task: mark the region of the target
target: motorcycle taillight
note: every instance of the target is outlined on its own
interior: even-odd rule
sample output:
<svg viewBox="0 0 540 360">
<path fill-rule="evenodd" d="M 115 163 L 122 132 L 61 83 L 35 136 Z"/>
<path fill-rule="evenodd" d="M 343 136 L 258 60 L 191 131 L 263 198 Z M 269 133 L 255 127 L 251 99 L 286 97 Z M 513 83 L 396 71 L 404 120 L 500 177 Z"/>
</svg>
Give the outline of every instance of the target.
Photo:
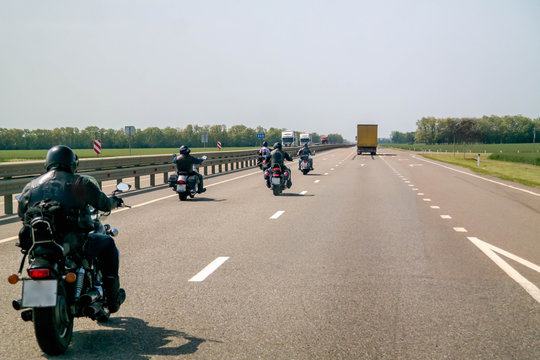
<svg viewBox="0 0 540 360">
<path fill-rule="evenodd" d="M 179 180 L 178 183 L 181 184 L 185 184 L 185 183 L 183 180 Z"/>
<path fill-rule="evenodd" d="M 287 176 L 288 174 L 288 172 L 286 172 L 285 171 L 284 176 Z"/>
<path fill-rule="evenodd" d="M 29 276 L 33 279 L 41 279 L 46 278 L 50 276 L 50 269 L 46 268 L 37 268 L 33 269 L 29 269 L 28 272 Z"/>
</svg>

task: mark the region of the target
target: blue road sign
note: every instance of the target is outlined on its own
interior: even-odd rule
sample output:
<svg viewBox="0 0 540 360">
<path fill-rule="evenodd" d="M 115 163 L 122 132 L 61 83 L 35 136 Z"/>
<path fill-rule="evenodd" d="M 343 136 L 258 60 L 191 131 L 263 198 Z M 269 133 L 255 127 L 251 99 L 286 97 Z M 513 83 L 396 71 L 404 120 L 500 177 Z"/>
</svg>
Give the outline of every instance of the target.
<svg viewBox="0 0 540 360">
<path fill-rule="evenodd" d="M 257 138 L 265 138 L 265 133 L 257 133 Z"/>
</svg>

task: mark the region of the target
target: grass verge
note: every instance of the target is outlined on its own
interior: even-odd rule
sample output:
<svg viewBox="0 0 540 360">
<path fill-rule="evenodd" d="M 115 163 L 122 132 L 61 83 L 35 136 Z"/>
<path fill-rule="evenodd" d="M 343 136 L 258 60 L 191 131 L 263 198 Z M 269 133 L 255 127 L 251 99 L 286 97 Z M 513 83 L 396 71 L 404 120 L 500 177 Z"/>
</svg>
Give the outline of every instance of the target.
<svg viewBox="0 0 540 360">
<path fill-rule="evenodd" d="M 534 187 L 540 187 L 540 167 L 527 164 L 514 163 L 488 159 L 488 154 L 481 154 L 480 167 L 477 167 L 477 155 L 465 154 L 467 155 L 460 154 L 455 156 L 452 154 L 432 154 L 419 154 L 426 158 L 464 167 L 478 173 L 484 174 Z"/>
</svg>

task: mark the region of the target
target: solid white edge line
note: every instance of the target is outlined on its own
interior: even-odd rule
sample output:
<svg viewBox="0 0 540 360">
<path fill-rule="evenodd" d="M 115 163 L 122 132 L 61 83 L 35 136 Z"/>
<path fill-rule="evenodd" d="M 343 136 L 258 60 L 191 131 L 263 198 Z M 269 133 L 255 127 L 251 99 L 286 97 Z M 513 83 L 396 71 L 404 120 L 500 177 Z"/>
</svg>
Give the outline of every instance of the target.
<svg viewBox="0 0 540 360">
<path fill-rule="evenodd" d="M 504 186 L 509 188 L 527 193 L 536 196 L 540 196 L 540 193 L 536 193 L 532 191 L 505 184 L 500 182 L 485 178 L 484 177 L 473 174 L 467 173 L 467 172 L 456 169 L 450 168 L 452 167 L 447 166 L 419 157 L 413 156 L 413 158 L 430 163 L 456 172 L 477 178 L 486 181 L 496 184 Z"/>
<path fill-rule="evenodd" d="M 0 239 L 0 243 L 3 243 L 18 239 L 18 236 L 15 236 L 13 237 L 8 238 L 1 240 Z"/>
<path fill-rule="evenodd" d="M 226 261 L 230 258 L 228 257 L 218 257 L 197 274 L 195 276 L 188 280 L 188 281 L 193 282 L 200 282 L 204 280 L 218 268 Z"/>
<path fill-rule="evenodd" d="M 495 249 L 501 250 L 475 237 L 466 237 L 475 245 L 487 256 L 497 265 L 509 276 L 521 286 L 540 304 L 540 289 L 524 277 L 495 253 Z M 514 258 L 518 258 L 523 261 L 528 263 L 530 263 L 514 255 L 511 256 Z M 533 265 L 537 268 L 539 267 L 531 263 Z M 505 250 L 504 253 L 509 254 Z M 535 270 L 539 271 L 538 269 Z"/>
<path fill-rule="evenodd" d="M 273 215 L 269 218 L 272 219 L 276 219 L 280 217 L 285 211 L 284 210 L 280 210 L 278 211 Z"/>
</svg>

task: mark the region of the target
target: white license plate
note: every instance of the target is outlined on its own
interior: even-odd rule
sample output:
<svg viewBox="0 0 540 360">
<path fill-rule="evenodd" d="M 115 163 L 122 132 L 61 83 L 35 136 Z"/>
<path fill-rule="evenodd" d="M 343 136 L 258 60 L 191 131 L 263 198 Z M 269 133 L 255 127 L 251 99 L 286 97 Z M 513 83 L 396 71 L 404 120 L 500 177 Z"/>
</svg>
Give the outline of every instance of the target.
<svg viewBox="0 0 540 360">
<path fill-rule="evenodd" d="M 177 192 L 185 192 L 186 190 L 186 185 L 184 184 L 180 185 L 177 185 Z"/>
<path fill-rule="evenodd" d="M 58 287 L 57 280 L 24 280 L 22 294 L 22 307 L 49 307 L 56 306 L 57 298 L 57 289 Z"/>
<path fill-rule="evenodd" d="M 280 185 L 281 181 L 279 177 L 273 177 L 272 180 L 272 184 L 276 185 Z"/>
</svg>

